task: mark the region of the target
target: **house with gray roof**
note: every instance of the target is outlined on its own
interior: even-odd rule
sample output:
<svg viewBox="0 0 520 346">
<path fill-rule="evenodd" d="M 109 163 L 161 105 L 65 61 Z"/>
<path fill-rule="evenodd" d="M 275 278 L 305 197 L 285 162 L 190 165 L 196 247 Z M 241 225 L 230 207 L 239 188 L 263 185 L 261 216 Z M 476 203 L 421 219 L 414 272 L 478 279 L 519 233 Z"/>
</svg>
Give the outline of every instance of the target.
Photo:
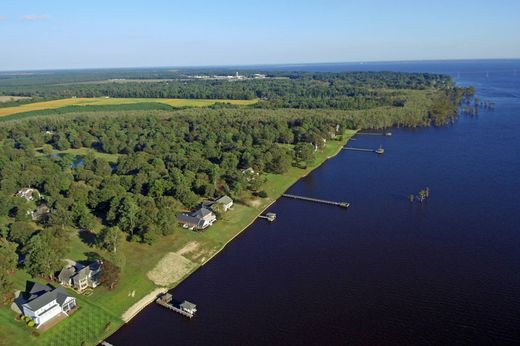
<svg viewBox="0 0 520 346">
<path fill-rule="evenodd" d="M 24 303 L 21 304 L 21 309 L 24 315 L 29 317 L 34 321 L 37 328 L 43 324 L 56 318 L 62 316 L 68 316 L 70 312 L 72 312 L 76 306 L 76 300 L 73 296 L 68 295 L 63 287 L 54 288 L 36 283 L 28 282 L 25 297 Z"/>
<path fill-rule="evenodd" d="M 75 289 L 80 292 L 88 288 L 94 288 L 99 285 L 99 281 L 100 273 L 102 269 L 102 264 L 100 261 L 96 261 L 84 266 L 78 263 L 63 268 L 59 274 L 58 277 L 60 284 L 71 287 Z"/>
<path fill-rule="evenodd" d="M 220 204 L 218 205 L 222 205 L 224 211 L 228 211 L 233 205 L 233 201 L 229 196 L 225 195 L 221 197 L 214 202 L 213 205 Z"/>
<path fill-rule="evenodd" d="M 212 225 L 216 220 L 216 216 L 213 211 L 203 206 L 195 211 L 189 214 L 184 213 L 179 215 L 177 218 L 178 222 L 182 224 L 184 228 L 201 230 L 206 228 Z"/>
</svg>

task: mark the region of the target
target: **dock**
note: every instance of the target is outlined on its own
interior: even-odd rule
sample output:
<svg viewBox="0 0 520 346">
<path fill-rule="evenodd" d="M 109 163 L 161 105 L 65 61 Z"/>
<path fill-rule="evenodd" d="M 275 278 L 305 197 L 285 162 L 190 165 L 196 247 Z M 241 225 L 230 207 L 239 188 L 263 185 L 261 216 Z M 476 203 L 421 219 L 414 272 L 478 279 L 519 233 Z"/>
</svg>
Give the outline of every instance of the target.
<svg viewBox="0 0 520 346">
<path fill-rule="evenodd" d="M 276 221 L 275 220 L 277 216 L 276 213 L 274 213 L 270 212 L 265 215 L 259 215 L 258 218 L 262 218 L 268 220 L 270 222 Z"/>
<path fill-rule="evenodd" d="M 351 205 L 347 202 L 338 202 L 313 198 L 295 195 L 289 194 L 284 194 L 281 196 L 288 198 L 296 199 L 301 200 L 319 203 L 337 206 L 344 208 L 347 208 Z"/>
<path fill-rule="evenodd" d="M 156 303 L 164 307 L 180 314 L 191 319 L 193 318 L 196 312 L 196 305 L 190 302 L 185 301 L 178 307 L 173 304 L 173 298 L 171 294 L 167 293 L 156 299 Z"/>
<path fill-rule="evenodd" d="M 379 154 L 379 155 L 384 154 L 384 150 L 382 147 L 375 149 L 363 148 L 347 147 L 343 147 L 343 150 L 347 150 L 365 152 L 373 152 Z"/>
<path fill-rule="evenodd" d="M 382 136 L 392 136 L 392 133 L 390 132 L 386 132 L 382 133 L 378 132 L 358 132 L 357 135 L 365 135 Z"/>
</svg>

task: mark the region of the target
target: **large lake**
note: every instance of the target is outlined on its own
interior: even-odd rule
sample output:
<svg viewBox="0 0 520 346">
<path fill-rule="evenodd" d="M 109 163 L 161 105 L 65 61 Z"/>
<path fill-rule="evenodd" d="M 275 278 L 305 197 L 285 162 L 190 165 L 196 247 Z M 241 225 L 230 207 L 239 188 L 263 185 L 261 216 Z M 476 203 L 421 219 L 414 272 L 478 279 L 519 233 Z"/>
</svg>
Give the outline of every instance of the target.
<svg viewBox="0 0 520 346">
<path fill-rule="evenodd" d="M 370 70 L 415 71 L 450 73 L 460 85 L 474 85 L 481 99 L 496 102 L 496 110 L 481 110 L 478 117 L 461 116 L 456 123 L 448 127 L 417 129 L 392 129 L 393 137 L 359 136 L 349 145 L 373 148 L 383 145 L 386 151 L 383 157 L 370 153 L 344 151 L 292 187 L 289 192 L 320 198 L 350 201 L 349 210 L 300 201 L 281 199 L 270 208 L 280 216 L 272 225 L 261 219 L 230 244 L 222 253 L 176 288 L 173 296 L 195 302 L 200 310 L 193 321 L 152 304 L 108 340 L 115 345 L 158 345 L 165 344 L 221 345 L 434 344 L 520 344 L 520 65 L 518 61 L 490 61 L 419 63 L 298 65 L 273 68 L 325 71 Z M 423 205 L 411 205 L 406 197 L 426 186 L 431 189 L 431 198 Z"/>
</svg>

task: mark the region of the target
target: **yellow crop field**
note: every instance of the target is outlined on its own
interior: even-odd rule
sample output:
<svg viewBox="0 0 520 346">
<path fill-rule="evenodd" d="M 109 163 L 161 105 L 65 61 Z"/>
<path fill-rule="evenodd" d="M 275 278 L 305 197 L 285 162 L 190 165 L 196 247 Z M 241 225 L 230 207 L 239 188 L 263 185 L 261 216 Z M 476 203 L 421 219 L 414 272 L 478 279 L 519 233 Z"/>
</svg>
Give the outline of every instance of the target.
<svg viewBox="0 0 520 346">
<path fill-rule="evenodd" d="M 40 110 L 61 108 L 67 106 L 76 105 L 80 106 L 87 105 L 112 105 L 131 104 L 149 102 L 154 102 L 161 103 L 176 107 L 203 107 L 210 106 L 216 103 L 230 103 L 236 105 L 250 105 L 256 103 L 258 100 L 234 100 L 212 99 L 172 99 L 150 98 L 69 98 L 57 100 L 33 103 L 12 107 L 0 108 L 0 117 L 21 113 Z"/>
</svg>

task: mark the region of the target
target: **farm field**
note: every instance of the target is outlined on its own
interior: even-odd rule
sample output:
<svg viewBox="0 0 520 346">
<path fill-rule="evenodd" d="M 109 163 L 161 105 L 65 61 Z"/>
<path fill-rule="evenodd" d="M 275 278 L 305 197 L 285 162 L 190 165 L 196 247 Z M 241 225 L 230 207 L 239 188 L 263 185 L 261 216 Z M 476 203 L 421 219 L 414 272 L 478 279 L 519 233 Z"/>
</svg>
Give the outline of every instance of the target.
<svg viewBox="0 0 520 346">
<path fill-rule="evenodd" d="M 70 106 L 105 105 L 118 105 L 144 103 L 160 103 L 169 105 L 173 107 L 205 107 L 213 105 L 217 103 L 230 103 L 235 105 L 244 106 L 253 104 L 257 102 L 257 100 L 235 100 L 213 99 L 173 99 L 151 98 L 66 98 L 68 99 L 63 99 L 26 104 L 14 107 L 0 108 L 0 117 L 21 113 L 50 109 L 55 109 Z"/>
</svg>

